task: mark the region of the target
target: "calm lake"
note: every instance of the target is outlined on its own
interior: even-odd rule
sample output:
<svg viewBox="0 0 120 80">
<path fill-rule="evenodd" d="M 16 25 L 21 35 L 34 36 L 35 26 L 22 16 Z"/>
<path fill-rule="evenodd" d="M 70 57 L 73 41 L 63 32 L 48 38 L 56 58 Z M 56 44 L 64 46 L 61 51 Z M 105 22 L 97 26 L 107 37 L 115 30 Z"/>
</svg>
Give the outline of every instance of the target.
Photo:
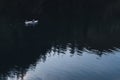
<svg viewBox="0 0 120 80">
<path fill-rule="evenodd" d="M 18 19 L 14 19 L 14 20 L 10 18 L 5 19 L 3 18 L 0 22 L 0 55 L 0 80 L 120 80 L 120 48 L 119 50 L 120 44 L 120 26 L 118 23 L 104 24 L 105 23 L 97 24 L 92 24 L 86 23 L 85 25 L 81 24 L 82 23 L 78 24 L 75 22 L 70 20 L 68 22 L 64 20 L 55 22 L 53 19 L 53 21 L 47 18 L 44 18 L 38 19 L 39 21 L 37 25 L 33 26 L 25 26 L 24 21 L 26 20 Z"/>
<path fill-rule="evenodd" d="M 120 0 L 0 0 L 0 80 L 120 80 Z M 38 20 L 38 23 L 34 25 L 25 25 L 25 21 L 30 21 L 33 20 Z"/>
</svg>

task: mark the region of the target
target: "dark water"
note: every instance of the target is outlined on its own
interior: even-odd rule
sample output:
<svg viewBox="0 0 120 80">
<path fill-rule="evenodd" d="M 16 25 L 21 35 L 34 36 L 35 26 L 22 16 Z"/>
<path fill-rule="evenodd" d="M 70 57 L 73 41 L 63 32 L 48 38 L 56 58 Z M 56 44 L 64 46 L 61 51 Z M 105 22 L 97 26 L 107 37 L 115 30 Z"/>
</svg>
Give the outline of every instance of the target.
<svg viewBox="0 0 120 80">
<path fill-rule="evenodd" d="M 24 24 L 24 20 L 2 19 L 0 25 L 1 25 L 0 33 L 1 31 L 0 38 L 0 71 L 0 80 L 120 80 L 120 48 L 119 50 L 120 44 L 120 26 L 118 23 L 110 24 L 105 24 L 83 25 L 77 25 L 77 27 L 75 27 L 76 23 L 75 22 L 71 23 L 70 22 L 62 23 L 58 25 L 59 23 L 56 24 L 51 21 L 45 21 L 41 18 L 43 20 L 39 20 L 39 24 L 35 26 L 26 27 Z M 61 28 L 56 27 L 57 25 Z"/>
<path fill-rule="evenodd" d="M 120 12 L 120 1 L 116 0 L 115 1 L 105 0 L 98 0 L 100 1 L 94 0 L 54 0 L 33 0 L 35 1 L 29 0 L 10 0 L 12 1 L 5 0 L 1 0 L 0 3 L 0 61 L 0 80 L 120 80 L 120 16 L 119 18 Z M 25 20 L 31 20 L 35 19 L 39 20 L 38 24 L 34 26 L 25 26 Z"/>
</svg>

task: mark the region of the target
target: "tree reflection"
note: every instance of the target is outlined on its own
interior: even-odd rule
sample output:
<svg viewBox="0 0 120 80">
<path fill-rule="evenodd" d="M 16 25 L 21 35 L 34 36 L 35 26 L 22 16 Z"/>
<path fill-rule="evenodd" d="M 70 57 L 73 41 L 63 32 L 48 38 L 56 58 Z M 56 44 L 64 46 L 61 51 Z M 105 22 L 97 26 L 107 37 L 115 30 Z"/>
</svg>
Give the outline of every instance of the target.
<svg viewBox="0 0 120 80">
<path fill-rule="evenodd" d="M 42 18 L 41 18 L 40 22 L 37 26 L 33 28 L 25 27 L 23 23 L 24 23 L 24 21 L 20 19 L 19 21 L 11 19 L 5 20 L 1 20 L 0 26 L 1 24 L 0 31 L 3 34 L 0 34 L 1 41 L 0 39 L 0 75 L 1 75 L 0 79 L 3 80 L 7 80 L 7 77 L 5 76 L 11 76 L 17 75 L 16 78 L 22 77 L 26 74 L 27 70 L 30 66 L 30 65 L 35 66 L 38 59 L 41 59 L 41 61 L 45 61 L 47 57 L 47 54 L 53 52 L 59 54 L 66 54 L 66 51 L 68 51 L 73 55 L 77 54 L 78 55 L 82 55 L 83 50 L 84 51 L 88 52 L 91 51 L 95 54 L 99 56 L 101 56 L 106 53 L 104 52 L 109 52 L 116 49 L 120 47 L 120 36 L 119 38 L 120 30 L 120 25 L 117 23 L 111 25 L 106 23 L 107 24 L 102 23 L 98 25 L 99 24 L 86 24 L 88 25 L 82 24 L 78 24 L 77 26 L 76 22 L 72 21 L 70 24 L 71 20 L 66 22 L 66 21 L 55 23 L 52 20 L 47 22 Z"/>
</svg>

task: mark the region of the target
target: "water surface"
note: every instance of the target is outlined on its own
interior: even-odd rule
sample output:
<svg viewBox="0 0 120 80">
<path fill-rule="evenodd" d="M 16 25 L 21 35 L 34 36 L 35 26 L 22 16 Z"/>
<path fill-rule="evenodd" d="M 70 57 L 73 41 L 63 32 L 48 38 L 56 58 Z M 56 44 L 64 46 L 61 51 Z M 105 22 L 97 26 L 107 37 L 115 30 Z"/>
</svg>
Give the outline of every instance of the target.
<svg viewBox="0 0 120 80">
<path fill-rule="evenodd" d="M 46 15 L 40 17 L 40 19 L 38 15 L 37 20 L 38 18 L 39 22 L 37 25 L 33 26 L 25 26 L 24 22 L 26 19 L 26 17 L 18 18 L 11 18 L 1 17 L 0 22 L 0 56 L 0 80 L 120 80 L 119 73 L 120 75 L 120 34 L 120 27 L 119 20 L 115 22 L 115 21 L 106 22 L 102 21 L 91 20 L 93 16 L 92 13 L 87 17 L 84 16 L 82 22 L 81 19 L 76 19 L 76 17 L 70 17 L 72 14 L 64 18 L 50 16 L 50 14 L 46 16 Z M 27 16 L 27 19 L 28 17 L 31 21 L 31 17 Z M 68 14 L 66 11 L 66 15 Z M 90 16 L 91 14 L 92 16 L 91 18 Z"/>
</svg>

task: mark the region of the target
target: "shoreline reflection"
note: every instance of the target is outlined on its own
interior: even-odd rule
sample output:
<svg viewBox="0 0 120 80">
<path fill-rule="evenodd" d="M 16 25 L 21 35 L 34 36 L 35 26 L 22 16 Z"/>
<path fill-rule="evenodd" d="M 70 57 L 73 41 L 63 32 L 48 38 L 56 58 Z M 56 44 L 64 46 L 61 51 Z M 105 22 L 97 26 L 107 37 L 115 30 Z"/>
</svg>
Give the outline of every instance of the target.
<svg viewBox="0 0 120 80">
<path fill-rule="evenodd" d="M 120 71 L 119 65 L 120 57 L 120 49 L 119 51 L 120 45 L 120 29 L 119 24 L 117 25 L 113 25 L 109 26 L 105 25 L 86 25 L 80 24 L 76 25 L 76 23 L 70 23 L 69 21 L 60 25 L 56 25 L 55 23 L 49 21 L 47 22 L 41 19 L 40 22 L 44 22 L 39 24 L 34 28 L 26 28 L 22 22 L 20 23 L 16 21 L 14 24 L 14 21 L 10 22 L 11 20 L 1 22 L 0 33 L 1 31 L 0 38 L 1 38 L 0 43 L 0 80 L 23 80 L 56 80 L 71 80 L 84 79 L 88 80 L 87 78 L 98 80 L 110 80 L 119 79 L 118 75 Z M 111 75 L 113 74 L 110 72 L 112 72 L 116 75 Z M 107 77 L 109 76 L 114 76 L 112 77 Z M 96 73 L 96 75 L 92 74 Z M 87 76 L 90 75 L 90 77 Z M 82 25 L 84 26 L 79 26 Z M 41 75 L 40 77 L 38 76 Z M 80 75 L 82 76 L 77 76 Z"/>
<path fill-rule="evenodd" d="M 10 68 L 9 71 L 5 72 L 5 74 L 1 74 L 0 77 L 1 80 L 49 80 L 47 79 L 52 80 L 56 78 L 48 78 L 51 77 L 46 75 L 49 74 L 54 74 L 50 76 L 52 76 L 56 77 L 56 76 L 59 77 L 59 75 L 57 75 L 55 76 L 54 73 L 58 74 L 60 70 L 56 71 L 56 67 L 58 69 L 65 69 L 61 71 L 66 71 L 62 73 L 66 73 L 67 68 L 62 67 L 62 66 L 66 66 L 71 67 L 73 66 L 78 68 L 78 71 L 80 67 L 80 69 L 85 71 L 85 72 L 81 73 L 78 74 L 87 74 L 86 71 L 90 71 L 88 70 L 87 65 L 90 67 L 92 65 L 96 66 L 100 66 L 99 63 L 101 63 L 101 59 L 103 61 L 102 63 L 103 67 L 98 67 L 101 69 L 105 67 L 107 67 L 103 65 L 103 64 L 107 64 L 111 65 L 112 63 L 107 63 L 107 62 L 112 59 L 109 58 L 113 58 L 113 62 L 115 61 L 116 62 L 116 57 L 119 61 L 120 57 L 120 49 L 116 48 L 116 50 L 110 50 L 110 52 L 106 51 L 105 52 L 101 52 L 96 50 L 90 50 L 86 48 L 81 49 L 83 50 L 79 50 L 76 48 L 74 48 L 74 51 L 72 48 L 69 42 L 69 45 L 66 45 L 66 48 L 55 47 L 51 47 L 51 49 L 47 51 L 45 55 L 41 54 L 36 61 L 36 63 L 27 66 L 30 66 L 28 67 L 23 67 L 23 65 L 19 66 L 12 66 L 15 68 Z M 118 68 L 116 63 L 114 63 L 116 65 L 113 67 L 117 67 L 118 70 L 120 70 L 120 68 Z M 96 74 L 102 75 L 103 73 L 96 72 L 98 73 Z M 67 80 L 67 78 L 62 77 L 60 78 L 65 79 Z M 87 68 L 87 70 L 84 70 L 84 67 Z M 95 77 L 95 76 L 91 78 L 92 79 L 96 78 Z M 89 61 L 91 62 L 92 60 L 92 63 L 90 63 L 88 64 Z M 2 69 L 2 66 L 0 66 L 0 69 Z M 79 76 L 79 78 L 83 77 L 81 76 Z M 106 69 L 109 70 L 109 69 L 110 68 Z M 39 76 L 40 74 L 41 76 L 41 77 Z M 43 68 L 46 67 L 45 69 Z M 55 73 L 54 71 L 55 68 Z M 53 72 L 50 71 L 52 70 Z M 80 63 L 79 61 L 80 59 Z M 75 64 L 74 62 L 75 60 Z M 82 61 L 82 65 L 81 63 Z M 59 80 L 58 78 L 57 80 Z M 72 80 L 71 78 L 70 80 Z M 104 78 L 103 80 L 105 80 Z M 88 62 L 85 62 L 86 61 Z M 68 70 L 69 72 L 69 69 Z"/>
<path fill-rule="evenodd" d="M 35 66 L 29 66 L 29 67 L 26 71 L 24 70 L 22 71 L 26 73 L 20 73 L 17 75 L 13 69 L 12 72 L 13 73 L 9 74 L 13 76 L 7 76 L 8 79 L 5 80 L 49 80 L 59 80 L 63 79 L 70 80 L 76 79 L 74 80 L 81 79 L 87 79 L 85 80 L 91 79 L 95 79 L 99 80 L 104 79 L 102 80 L 111 79 L 109 80 L 119 79 L 120 77 L 119 78 L 120 69 L 118 65 L 120 65 L 119 63 L 120 55 L 120 49 L 117 49 L 110 52 L 102 52 L 106 54 L 101 55 L 103 56 L 94 55 L 98 53 L 98 51 L 93 51 L 83 48 L 85 49 L 80 52 L 82 53 L 78 53 L 78 51 L 75 51 L 73 55 L 71 52 L 71 48 L 69 47 L 67 47 L 63 52 L 59 52 L 59 54 L 57 49 L 56 51 L 54 47 L 52 47 L 51 50 L 46 53 L 46 60 L 38 59 Z M 104 75 L 109 75 L 105 77 Z M 112 74 L 110 73 L 114 73 L 114 75 Z M 111 62 L 112 60 L 112 64 Z M 69 79 L 68 77 L 69 75 Z M 67 76 L 64 76 L 65 75 Z M 97 76 L 99 77 L 96 77 Z"/>
</svg>

